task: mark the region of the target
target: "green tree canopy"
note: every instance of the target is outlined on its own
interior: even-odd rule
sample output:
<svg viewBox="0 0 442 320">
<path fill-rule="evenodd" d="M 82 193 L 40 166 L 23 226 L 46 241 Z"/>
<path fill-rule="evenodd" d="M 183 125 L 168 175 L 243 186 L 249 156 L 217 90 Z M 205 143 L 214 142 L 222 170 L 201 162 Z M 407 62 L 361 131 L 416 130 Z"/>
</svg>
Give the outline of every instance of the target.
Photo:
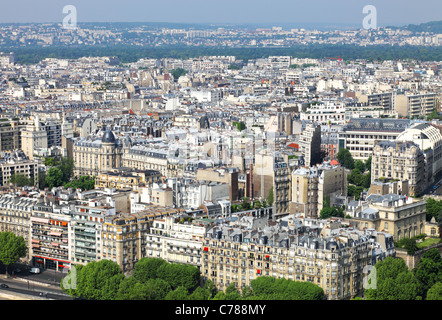
<svg viewBox="0 0 442 320">
<path fill-rule="evenodd" d="M 18 187 L 31 186 L 34 184 L 34 179 L 28 177 L 22 174 L 17 173 L 12 175 L 11 176 L 8 182 Z"/>
<path fill-rule="evenodd" d="M 157 270 L 163 265 L 168 263 L 165 260 L 157 258 L 149 258 L 145 257 L 140 259 L 135 265 L 134 268 L 133 275 L 136 280 L 140 282 L 146 282 L 150 279 L 154 279 L 158 277 Z"/>
<path fill-rule="evenodd" d="M 428 198 L 426 201 L 426 217 L 427 221 L 430 221 L 433 217 L 436 219 L 438 219 L 440 213 L 441 215 L 442 211 L 442 200 L 440 200 L 438 201 L 433 198 Z"/>
<path fill-rule="evenodd" d="M 26 255 L 27 247 L 24 238 L 20 236 L 16 236 L 14 233 L 7 231 L 3 232 L 0 232 L 0 262 L 6 266 L 6 274 L 8 273 L 7 270 L 8 266 L 18 261 L 18 260 Z"/>
<path fill-rule="evenodd" d="M 268 201 L 266 202 L 270 205 L 272 205 L 274 201 L 274 196 L 273 185 L 270 189 L 266 200 Z"/>
<path fill-rule="evenodd" d="M 175 80 L 180 79 L 178 78 L 186 74 L 188 72 L 185 69 L 181 68 L 178 68 L 171 70 L 171 74 L 172 74 Z"/>
<path fill-rule="evenodd" d="M 354 160 L 351 154 L 348 149 L 342 149 L 338 152 L 337 156 L 337 160 L 346 168 L 351 170 L 355 168 L 355 165 Z"/>
<path fill-rule="evenodd" d="M 377 262 L 375 266 L 376 272 L 376 288 L 365 289 L 365 295 L 368 300 L 420 300 L 423 293 L 423 288 L 421 284 L 415 276 L 413 272 L 408 270 L 408 268 L 403 259 L 388 257 L 385 260 Z"/>
<path fill-rule="evenodd" d="M 118 284 L 117 278 L 112 278 L 122 273 L 118 264 L 109 260 L 102 260 L 97 262 L 95 261 L 89 262 L 87 265 L 80 268 L 76 267 L 76 283 L 77 287 L 75 291 L 75 296 L 95 300 L 100 300 L 104 298 L 103 292 L 105 293 L 105 297 L 109 298 L 112 296 L 109 291 L 110 284 L 106 283 L 111 280 Z M 122 280 L 121 276 L 119 276 L 118 280 Z M 70 294 L 73 292 L 65 291 Z"/>
<path fill-rule="evenodd" d="M 189 292 L 193 292 L 199 284 L 200 278 L 200 271 L 197 267 L 190 265 L 186 265 L 166 263 L 159 266 L 156 272 L 157 276 L 162 279 L 169 283 L 173 290 L 181 286 L 185 287 Z"/>
<path fill-rule="evenodd" d="M 175 289 L 176 290 L 171 291 L 165 296 L 164 300 L 188 300 L 188 292 L 186 288 L 182 286 L 180 286 Z"/>
<path fill-rule="evenodd" d="M 365 167 L 365 163 L 360 160 L 356 160 L 354 163 L 355 170 L 356 169 L 358 169 L 360 173 L 364 173 L 366 168 Z"/>
<path fill-rule="evenodd" d="M 78 179 L 75 179 L 67 183 L 65 183 L 64 187 L 67 188 L 79 189 L 86 190 L 91 190 L 95 188 L 95 176 L 91 177 L 87 176 L 82 176 Z"/>
<path fill-rule="evenodd" d="M 322 288 L 312 283 L 306 282 L 295 281 L 283 278 L 279 279 L 273 277 L 263 276 L 252 280 L 250 285 L 252 290 L 251 291 L 254 298 L 266 300 L 324 300 L 324 293 Z M 253 296 L 249 295 L 249 299 Z"/>
<path fill-rule="evenodd" d="M 45 180 L 47 184 L 50 189 L 56 187 L 62 186 L 63 184 L 63 175 L 62 171 L 58 168 L 57 167 L 53 167 L 49 169 L 46 175 L 46 179 Z"/>
<path fill-rule="evenodd" d="M 417 279 L 421 282 L 425 290 L 426 291 L 438 282 L 442 282 L 442 259 L 440 254 L 437 248 L 433 248 L 425 252 L 422 256 L 417 265 L 413 270 Z"/>
<path fill-rule="evenodd" d="M 427 293 L 426 300 L 442 300 L 442 282 L 437 282 L 429 289 Z"/>
</svg>

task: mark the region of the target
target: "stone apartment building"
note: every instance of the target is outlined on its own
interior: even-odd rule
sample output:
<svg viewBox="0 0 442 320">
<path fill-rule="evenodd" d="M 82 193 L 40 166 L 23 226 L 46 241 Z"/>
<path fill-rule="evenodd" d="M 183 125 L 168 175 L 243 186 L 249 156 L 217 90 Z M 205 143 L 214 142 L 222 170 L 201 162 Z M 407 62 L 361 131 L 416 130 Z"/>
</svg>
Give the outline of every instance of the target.
<svg viewBox="0 0 442 320">
<path fill-rule="evenodd" d="M 304 156 L 305 162 L 305 166 L 309 167 L 317 164 L 321 162 L 321 127 L 319 124 L 311 123 L 307 123 L 304 129 L 301 133 L 299 137 L 299 150 Z"/>
<path fill-rule="evenodd" d="M 335 206 L 337 197 L 347 194 L 347 175 L 344 168 L 337 161 L 333 160 L 308 168 L 301 167 L 291 172 L 291 190 L 290 213 L 302 213 L 307 216 L 318 218 L 327 196 L 330 202 L 330 206 Z"/>
<path fill-rule="evenodd" d="M 197 220 L 183 218 L 179 216 L 169 216 L 162 219 L 157 219 L 152 222 L 149 233 L 145 234 L 146 244 L 146 257 L 151 257 L 160 258 L 172 263 L 188 264 L 200 267 L 201 263 L 202 248 L 205 234 L 208 227 L 207 225 L 200 225 Z"/>
<path fill-rule="evenodd" d="M 288 214 L 289 210 L 290 194 L 290 170 L 287 164 L 280 155 L 256 154 L 252 174 L 253 175 L 252 180 L 254 194 L 253 195 L 255 198 L 268 199 L 270 192 L 273 191 L 273 199 L 274 215 L 279 216 Z"/>
<path fill-rule="evenodd" d="M 81 138 L 74 143 L 73 148 L 73 156 L 75 165 L 74 172 L 74 176 L 81 176 L 86 175 L 93 176 L 97 176 L 102 172 L 106 172 L 122 166 L 123 147 L 127 147 L 127 141 L 121 141 L 121 139 L 117 139 L 110 129 L 106 129 L 103 133 L 101 137 L 97 136 L 88 138 Z"/>
<path fill-rule="evenodd" d="M 372 174 L 371 176 L 372 182 L 379 180 L 408 180 L 409 192 L 409 196 L 417 196 L 426 188 L 425 177 L 425 158 L 424 154 L 417 144 L 408 141 L 404 142 L 392 141 L 376 141 L 373 148 L 371 170 Z"/>
<path fill-rule="evenodd" d="M 390 194 L 382 195 L 370 194 L 365 201 L 360 203 L 356 202 L 350 203 L 346 213 L 352 217 L 352 221 L 359 222 L 359 229 L 373 229 L 380 232 L 387 232 L 393 236 L 394 242 L 404 238 L 410 238 L 425 233 L 426 211 L 426 201 L 414 199 L 405 195 Z"/>
<path fill-rule="evenodd" d="M 35 205 L 38 203 L 39 199 L 31 195 L 10 193 L 2 195 L 0 199 L 0 232 L 8 231 L 13 233 L 17 236 L 23 237 L 28 248 L 31 246 L 30 235 L 30 219 Z M 28 250 L 26 260 L 30 260 L 30 250 Z"/>
<path fill-rule="evenodd" d="M 342 299 L 349 299 L 356 296 L 362 292 L 364 267 L 375 264 L 379 260 L 394 254 L 394 244 L 390 235 L 386 233 L 377 233 L 373 231 L 360 231 L 349 228 L 323 228 L 312 226 L 306 227 L 298 218 L 288 217 L 274 224 L 262 222 L 261 227 L 252 228 L 236 225 L 218 225 L 208 229 L 204 241 L 201 261 L 201 271 L 203 279 L 211 279 L 219 290 L 224 290 L 232 283 L 240 290 L 250 285 L 251 281 L 261 276 L 269 276 L 297 281 L 307 281 L 318 285 L 323 289 L 327 299 L 331 300 Z"/>
<path fill-rule="evenodd" d="M 163 176 L 167 177 L 168 173 L 168 166 L 167 151 L 151 148 L 147 146 L 141 145 L 136 145 L 127 150 L 122 154 L 121 161 L 122 166 L 139 170 L 152 170 L 159 171 Z"/>
</svg>

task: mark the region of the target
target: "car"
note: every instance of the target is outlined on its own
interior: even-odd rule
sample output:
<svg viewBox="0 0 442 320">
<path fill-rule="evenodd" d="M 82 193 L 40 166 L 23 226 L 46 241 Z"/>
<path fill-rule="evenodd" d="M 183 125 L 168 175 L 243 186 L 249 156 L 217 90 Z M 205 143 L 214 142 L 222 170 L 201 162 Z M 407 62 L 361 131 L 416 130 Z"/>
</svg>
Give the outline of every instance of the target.
<svg viewBox="0 0 442 320">
<path fill-rule="evenodd" d="M 38 268 L 31 268 L 30 272 L 36 274 L 40 273 L 40 269 Z"/>
<path fill-rule="evenodd" d="M 9 286 L 5 284 L 1 284 L 0 287 L 3 288 L 9 288 Z"/>
</svg>

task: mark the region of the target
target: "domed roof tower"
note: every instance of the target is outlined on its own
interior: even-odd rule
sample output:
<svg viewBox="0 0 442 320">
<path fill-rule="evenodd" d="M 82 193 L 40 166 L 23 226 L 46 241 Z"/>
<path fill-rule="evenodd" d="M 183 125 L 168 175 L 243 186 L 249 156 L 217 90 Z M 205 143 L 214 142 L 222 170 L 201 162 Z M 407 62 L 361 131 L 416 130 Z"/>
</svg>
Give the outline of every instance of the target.
<svg viewBox="0 0 442 320">
<path fill-rule="evenodd" d="M 115 143 L 116 141 L 116 139 L 113 133 L 110 129 L 107 128 L 104 133 L 102 137 L 102 143 Z"/>
</svg>

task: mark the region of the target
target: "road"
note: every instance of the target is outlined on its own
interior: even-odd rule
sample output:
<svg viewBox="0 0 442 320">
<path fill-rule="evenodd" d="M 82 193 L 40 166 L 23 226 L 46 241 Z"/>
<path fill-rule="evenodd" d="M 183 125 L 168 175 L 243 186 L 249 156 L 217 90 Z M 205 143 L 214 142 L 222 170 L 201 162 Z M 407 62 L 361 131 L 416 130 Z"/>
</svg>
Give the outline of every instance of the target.
<svg viewBox="0 0 442 320">
<path fill-rule="evenodd" d="M 52 286 L 48 286 L 43 284 L 39 284 L 34 282 L 23 281 L 19 279 L 7 278 L 9 279 L 0 279 L 0 284 L 5 284 L 10 288 L 0 288 L 0 293 L 5 292 L 3 293 L 12 294 L 16 293 L 44 299 L 61 300 L 72 300 L 72 298 L 63 293 L 61 290 L 56 287 Z"/>
<path fill-rule="evenodd" d="M 22 264 L 17 263 L 9 268 L 10 272 L 13 276 L 6 279 L 5 277 L 5 272 L 0 273 L 0 284 L 5 283 L 10 288 L 0 288 L 0 293 L 2 292 L 10 294 L 14 293 L 27 295 L 44 299 L 65 300 L 71 300 L 74 299 L 62 292 L 60 285 L 61 280 L 66 274 L 49 270 L 44 270 L 39 274 L 33 274 L 29 272 L 30 267 Z"/>
</svg>

